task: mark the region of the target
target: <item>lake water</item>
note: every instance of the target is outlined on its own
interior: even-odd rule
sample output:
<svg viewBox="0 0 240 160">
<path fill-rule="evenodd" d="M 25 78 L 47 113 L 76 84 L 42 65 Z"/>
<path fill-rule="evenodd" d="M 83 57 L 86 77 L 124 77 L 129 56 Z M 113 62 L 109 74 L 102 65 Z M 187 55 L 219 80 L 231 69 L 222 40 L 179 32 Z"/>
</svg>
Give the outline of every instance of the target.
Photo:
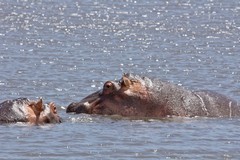
<svg viewBox="0 0 240 160">
<path fill-rule="evenodd" d="M 60 115 L 64 118 L 64 123 L 57 125 L 31 126 L 21 123 L 4 125 L 0 125 L 0 142 L 1 146 L 0 159 L 160 159 L 240 159 L 240 119 L 202 118 L 180 118 L 160 120 L 133 120 L 111 117 L 81 114 L 77 115 L 65 113 L 66 106 L 72 102 L 78 101 L 87 95 L 101 88 L 105 81 L 119 79 L 123 73 L 129 72 L 160 79 L 181 85 L 192 90 L 205 89 L 213 90 L 233 98 L 240 102 L 240 1 L 218 0 L 195 1 L 191 0 L 172 0 L 166 1 L 150 0 L 85 0 L 81 1 L 45 0 L 34 1 L 28 0 L 1 0 L 0 8 L 0 101 L 22 97 L 27 97 L 34 100 L 41 97 L 48 102 L 53 101 L 57 104 Z"/>
</svg>

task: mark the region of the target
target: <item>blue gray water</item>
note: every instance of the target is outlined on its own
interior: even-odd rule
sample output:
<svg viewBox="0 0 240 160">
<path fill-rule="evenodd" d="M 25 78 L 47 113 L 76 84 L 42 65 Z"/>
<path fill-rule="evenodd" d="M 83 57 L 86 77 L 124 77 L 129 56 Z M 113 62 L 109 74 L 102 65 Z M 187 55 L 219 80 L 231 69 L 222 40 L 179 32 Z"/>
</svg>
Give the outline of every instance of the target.
<svg viewBox="0 0 240 160">
<path fill-rule="evenodd" d="M 66 114 L 65 109 L 68 104 L 74 101 L 78 101 L 88 94 L 101 88 L 104 82 L 108 80 L 119 79 L 123 73 L 130 72 L 164 80 L 180 85 L 193 90 L 204 89 L 210 89 L 229 96 L 240 102 L 240 53 L 240 1 L 218 0 L 195 1 L 191 0 L 176 1 L 140 0 L 85 0 L 81 1 L 71 0 L 41 0 L 37 1 L 25 0 L 0 0 L 0 101 L 21 97 L 27 97 L 33 100 L 41 97 L 48 102 L 53 100 L 58 106 L 59 111 L 65 122 L 59 125 L 31 126 L 21 123 L 5 125 L 0 125 L 0 142 L 1 146 L 0 159 L 240 159 L 240 153 L 240 119 L 181 118 L 162 120 L 132 120 L 115 117 L 96 116 L 82 114 L 78 115 Z"/>
</svg>

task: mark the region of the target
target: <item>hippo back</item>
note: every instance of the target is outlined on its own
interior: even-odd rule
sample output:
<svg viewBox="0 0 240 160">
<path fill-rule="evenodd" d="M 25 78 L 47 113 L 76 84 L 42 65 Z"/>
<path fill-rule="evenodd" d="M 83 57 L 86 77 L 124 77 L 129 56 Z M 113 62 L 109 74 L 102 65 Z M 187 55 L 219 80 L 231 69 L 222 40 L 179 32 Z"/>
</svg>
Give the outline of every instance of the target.
<svg viewBox="0 0 240 160">
<path fill-rule="evenodd" d="M 217 93 L 213 91 L 206 90 L 198 91 L 194 91 L 188 90 L 180 86 L 175 85 L 167 82 L 163 82 L 158 80 L 154 80 L 152 85 L 149 89 L 155 102 L 158 102 L 159 104 L 163 104 L 168 115 L 184 116 L 191 117 L 199 116 L 210 117 L 233 117 L 240 116 L 240 107 L 236 101 L 224 95 Z"/>
<path fill-rule="evenodd" d="M 226 96 L 212 91 L 204 90 L 202 91 L 196 91 L 194 92 L 199 98 L 203 103 L 203 107 L 208 117 L 233 117 L 240 116 L 240 108 L 238 105 L 237 101 L 234 100 Z"/>
<path fill-rule="evenodd" d="M 17 98 L 19 99 L 9 100 L 5 101 L 0 104 L 0 122 L 27 122 L 27 117 L 26 119 L 27 111 L 25 106 L 28 104 L 29 104 L 29 100 L 26 98 Z"/>
</svg>

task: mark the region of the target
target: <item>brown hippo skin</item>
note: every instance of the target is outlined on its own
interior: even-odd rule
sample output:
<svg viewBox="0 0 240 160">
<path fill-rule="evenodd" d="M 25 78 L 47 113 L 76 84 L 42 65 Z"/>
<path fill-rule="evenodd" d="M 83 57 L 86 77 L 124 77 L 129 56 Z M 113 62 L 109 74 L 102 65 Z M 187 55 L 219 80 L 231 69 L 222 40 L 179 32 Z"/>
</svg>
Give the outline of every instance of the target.
<svg viewBox="0 0 240 160">
<path fill-rule="evenodd" d="M 62 119 L 58 116 L 56 107 L 54 103 L 52 102 L 48 104 L 43 104 L 42 99 L 40 99 L 37 101 L 33 101 L 26 98 L 20 98 L 12 100 L 7 100 L 1 103 L 0 106 L 0 123 L 24 122 L 30 122 L 28 123 L 39 125 L 37 124 L 52 123 L 60 123 Z"/>
<path fill-rule="evenodd" d="M 233 117 L 240 116 L 240 108 L 237 104 L 237 102 L 223 95 L 210 91 L 190 91 L 180 86 L 158 80 L 152 80 L 146 77 L 141 77 L 137 75 L 129 74 L 125 74 L 119 82 L 113 81 L 107 81 L 104 85 L 102 89 L 86 97 L 79 102 L 70 104 L 67 108 L 66 112 L 109 115 L 117 114 L 118 115 L 132 117 L 154 117 L 159 118 L 172 116 L 193 117 L 197 116 L 210 117 Z"/>
</svg>

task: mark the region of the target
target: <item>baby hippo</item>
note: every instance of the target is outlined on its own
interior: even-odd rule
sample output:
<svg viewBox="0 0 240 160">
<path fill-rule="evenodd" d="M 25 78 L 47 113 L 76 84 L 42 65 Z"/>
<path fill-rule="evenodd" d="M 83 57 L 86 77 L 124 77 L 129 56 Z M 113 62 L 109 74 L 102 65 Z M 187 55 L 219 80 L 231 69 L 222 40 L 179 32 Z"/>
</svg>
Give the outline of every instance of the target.
<svg viewBox="0 0 240 160">
<path fill-rule="evenodd" d="M 48 104 L 43 104 L 43 102 L 41 98 L 37 101 L 30 100 L 26 98 L 17 98 L 19 99 L 9 100 L 5 101 L 0 104 L 0 123 L 24 122 L 28 122 L 31 124 L 39 125 L 47 123 L 61 123 L 61 119 L 57 113 L 57 110 L 55 105 L 52 101 Z"/>
</svg>

